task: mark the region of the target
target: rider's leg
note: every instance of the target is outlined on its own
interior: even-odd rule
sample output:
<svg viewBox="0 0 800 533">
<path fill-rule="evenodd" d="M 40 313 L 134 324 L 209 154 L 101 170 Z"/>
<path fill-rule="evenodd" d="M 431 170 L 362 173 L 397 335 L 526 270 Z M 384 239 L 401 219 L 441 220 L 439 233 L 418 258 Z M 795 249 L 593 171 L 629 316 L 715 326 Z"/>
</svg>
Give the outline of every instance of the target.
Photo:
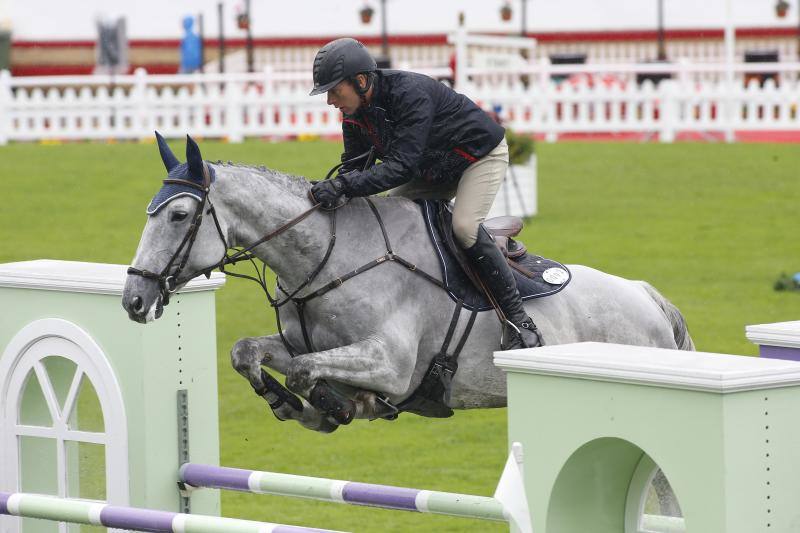
<svg viewBox="0 0 800 533">
<path fill-rule="evenodd" d="M 505 139 L 487 155 L 467 168 L 459 181 L 453 213 L 453 228 L 456 239 L 474 265 L 483 282 L 496 300 L 511 325 L 506 327 L 503 349 L 511 349 L 540 346 L 543 342 L 537 328 L 525 310 L 511 269 L 502 253 L 482 224 L 491 207 L 500 185 L 505 177 L 508 164 L 508 150 Z"/>
</svg>

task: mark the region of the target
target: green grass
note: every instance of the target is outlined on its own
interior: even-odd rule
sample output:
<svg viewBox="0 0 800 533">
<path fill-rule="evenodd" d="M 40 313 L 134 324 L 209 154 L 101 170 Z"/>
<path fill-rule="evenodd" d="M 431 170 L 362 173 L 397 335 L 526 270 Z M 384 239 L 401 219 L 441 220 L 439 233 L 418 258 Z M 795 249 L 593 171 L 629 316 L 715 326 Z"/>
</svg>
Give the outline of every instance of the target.
<svg viewBox="0 0 800 533">
<path fill-rule="evenodd" d="M 800 248 L 797 244 L 799 147 L 790 145 L 646 144 L 565 143 L 539 146 L 540 215 L 528 223 L 522 238 L 531 250 L 564 262 L 585 264 L 629 278 L 649 280 L 683 311 L 699 350 L 754 355 L 757 349 L 743 338 L 746 324 L 798 319 L 800 294 L 774 292 L 770 286 L 779 273 L 800 271 Z M 237 338 L 276 331 L 257 286 L 232 278 L 218 296 L 218 342 L 222 463 L 226 465 L 488 495 L 492 493 L 505 458 L 505 410 L 465 412 L 445 421 L 429 421 L 407 414 L 395 422 L 357 422 L 330 435 L 317 435 L 294 424 L 277 422 L 264 404 L 229 366 L 228 351 Z M 0 148 L 0 185 L 2 189 L 0 262 L 43 258 L 130 263 L 145 219 L 144 209 L 164 174 L 155 146 L 134 144 L 77 144 L 54 146 L 19 144 Z M 229 516 L 358 531 L 504 531 L 504 526 L 466 520 L 227 492 L 223 496 L 223 512 Z M 256 163 L 319 178 L 338 159 L 339 145 L 325 142 L 273 144 L 253 140 L 240 145 L 201 142 L 205 158 Z M 183 152 L 183 143 L 172 143 L 177 153 Z"/>
</svg>

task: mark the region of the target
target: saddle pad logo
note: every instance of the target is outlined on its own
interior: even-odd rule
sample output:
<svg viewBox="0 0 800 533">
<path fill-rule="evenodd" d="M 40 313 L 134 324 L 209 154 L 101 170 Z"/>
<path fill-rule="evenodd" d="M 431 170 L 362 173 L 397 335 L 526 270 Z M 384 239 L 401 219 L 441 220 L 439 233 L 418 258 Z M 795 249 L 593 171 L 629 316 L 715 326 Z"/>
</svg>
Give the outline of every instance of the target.
<svg viewBox="0 0 800 533">
<path fill-rule="evenodd" d="M 567 271 L 561 268 L 553 267 L 555 268 L 549 268 L 542 273 L 542 279 L 548 283 L 555 285 L 559 285 L 564 283 L 569 280 L 569 275 Z"/>
</svg>

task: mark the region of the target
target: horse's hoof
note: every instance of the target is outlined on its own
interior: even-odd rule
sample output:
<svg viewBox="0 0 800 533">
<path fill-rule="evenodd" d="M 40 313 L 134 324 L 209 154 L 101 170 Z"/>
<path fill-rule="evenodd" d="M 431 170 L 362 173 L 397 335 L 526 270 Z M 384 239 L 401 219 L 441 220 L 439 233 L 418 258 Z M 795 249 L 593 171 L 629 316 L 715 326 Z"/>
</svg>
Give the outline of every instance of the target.
<svg viewBox="0 0 800 533">
<path fill-rule="evenodd" d="M 355 403 L 351 400 L 340 395 L 324 382 L 320 381 L 312 390 L 309 399 L 311 405 L 328 415 L 340 425 L 346 425 L 353 421 L 356 408 Z"/>
</svg>

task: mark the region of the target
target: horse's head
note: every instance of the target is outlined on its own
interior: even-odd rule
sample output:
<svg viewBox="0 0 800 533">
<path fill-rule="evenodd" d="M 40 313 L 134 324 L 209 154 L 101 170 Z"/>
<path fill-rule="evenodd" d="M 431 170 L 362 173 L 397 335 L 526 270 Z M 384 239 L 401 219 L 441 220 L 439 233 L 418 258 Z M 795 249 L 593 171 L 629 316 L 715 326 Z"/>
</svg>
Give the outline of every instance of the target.
<svg viewBox="0 0 800 533">
<path fill-rule="evenodd" d="M 168 174 L 159 190 L 153 198 L 147 209 L 148 218 L 124 288 L 122 304 L 132 320 L 143 323 L 159 318 L 169 300 L 169 296 L 192 278 L 215 266 L 226 251 L 226 244 L 208 196 L 215 178 L 215 171 L 204 162 L 197 144 L 187 135 L 186 152 L 186 163 L 180 163 L 161 136 L 156 133 L 159 150 Z"/>
</svg>

